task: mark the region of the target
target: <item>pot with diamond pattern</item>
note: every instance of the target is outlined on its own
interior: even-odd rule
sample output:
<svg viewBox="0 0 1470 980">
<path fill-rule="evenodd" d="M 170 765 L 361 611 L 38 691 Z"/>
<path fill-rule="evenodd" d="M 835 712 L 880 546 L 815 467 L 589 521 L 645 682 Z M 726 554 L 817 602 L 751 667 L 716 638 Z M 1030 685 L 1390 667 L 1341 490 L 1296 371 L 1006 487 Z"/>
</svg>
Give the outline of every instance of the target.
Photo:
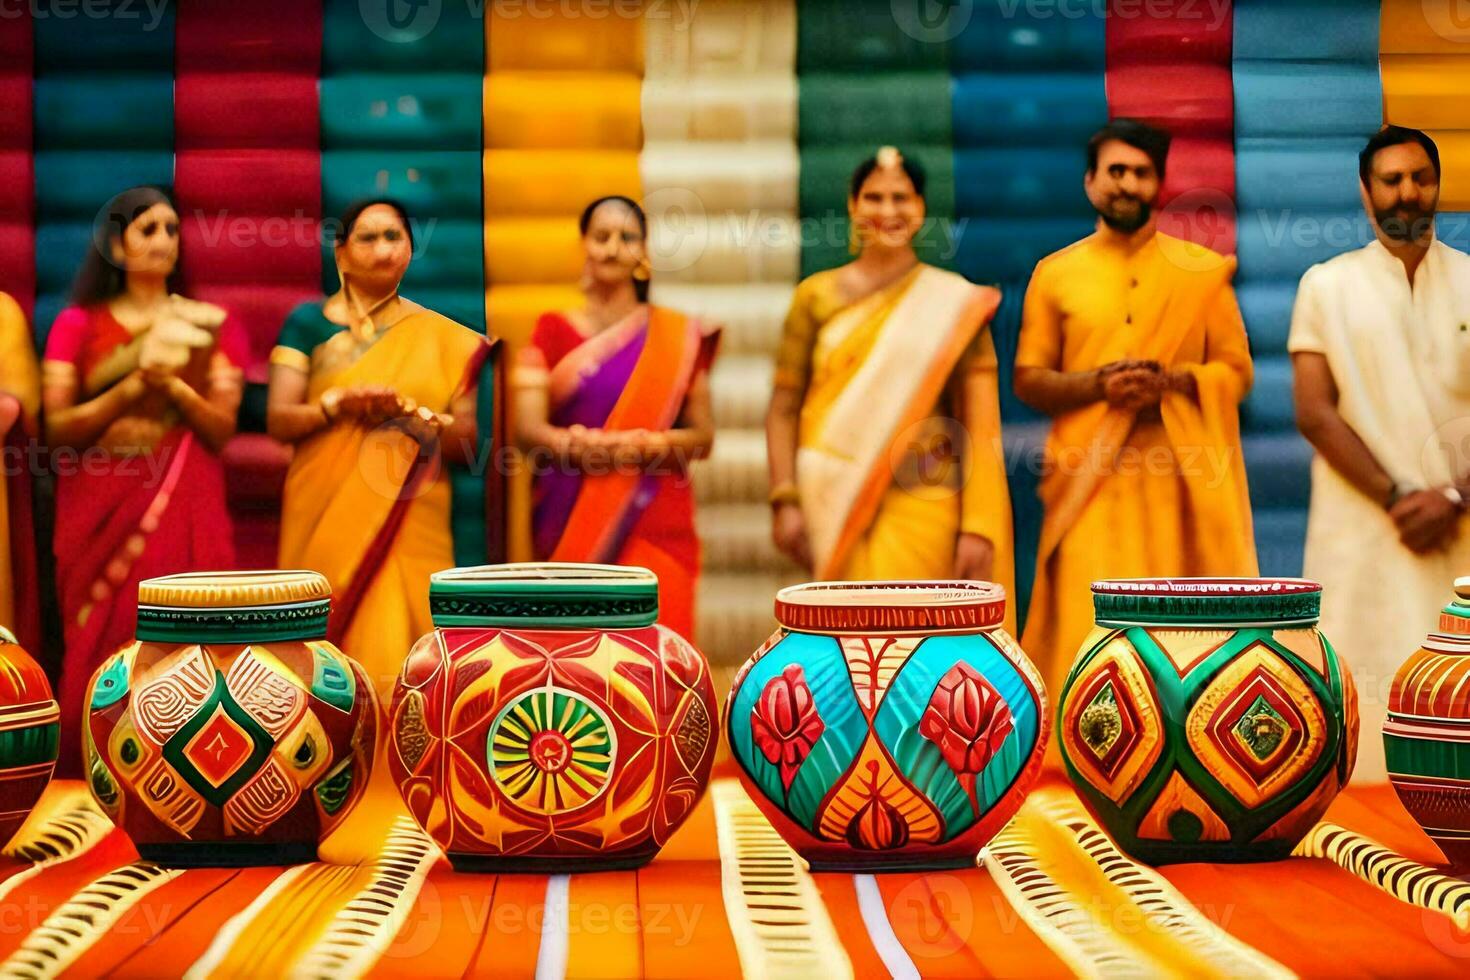
<svg viewBox="0 0 1470 980">
<path fill-rule="evenodd" d="M 727 703 L 725 730 L 745 788 L 779 833 L 815 870 L 902 871 L 973 866 L 978 852 L 1017 811 L 1041 767 L 1047 735 L 1046 701 L 1040 676 L 1003 627 L 1006 597 L 1003 588 L 987 582 L 836 582 L 808 584 L 782 590 L 775 601 L 779 631 L 740 669 Z"/>
<path fill-rule="evenodd" d="M 1322 587 L 1302 579 L 1183 578 L 1108 581 L 1093 583 L 1096 626 L 1080 650 L 1057 702 L 1058 735 L 1063 761 L 1083 801 L 1125 851 L 1148 863 L 1253 861 L 1284 858 L 1315 823 L 1350 777 L 1358 727 L 1356 697 L 1347 668 L 1317 627 Z"/>
<path fill-rule="evenodd" d="M 346 816 L 363 791 L 373 761 L 378 708 L 363 669 L 325 639 L 331 592 L 324 575 L 303 571 L 185 573 L 140 583 L 136 640 L 104 661 L 90 682 L 84 742 L 88 783 L 100 807 L 128 834 L 143 858 L 174 867 L 277 865 L 315 861 L 318 842 Z"/>
</svg>

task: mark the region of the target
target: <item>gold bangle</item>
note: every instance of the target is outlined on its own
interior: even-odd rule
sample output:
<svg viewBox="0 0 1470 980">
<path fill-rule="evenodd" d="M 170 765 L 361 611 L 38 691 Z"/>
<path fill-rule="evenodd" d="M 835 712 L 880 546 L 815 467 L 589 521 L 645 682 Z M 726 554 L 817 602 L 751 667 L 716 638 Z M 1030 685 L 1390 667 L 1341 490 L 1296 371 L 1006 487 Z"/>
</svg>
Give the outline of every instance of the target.
<svg viewBox="0 0 1470 980">
<path fill-rule="evenodd" d="M 773 507 L 788 504 L 799 505 L 801 501 L 800 492 L 796 484 L 791 482 L 786 482 L 773 487 L 768 496 L 768 502 Z"/>
</svg>

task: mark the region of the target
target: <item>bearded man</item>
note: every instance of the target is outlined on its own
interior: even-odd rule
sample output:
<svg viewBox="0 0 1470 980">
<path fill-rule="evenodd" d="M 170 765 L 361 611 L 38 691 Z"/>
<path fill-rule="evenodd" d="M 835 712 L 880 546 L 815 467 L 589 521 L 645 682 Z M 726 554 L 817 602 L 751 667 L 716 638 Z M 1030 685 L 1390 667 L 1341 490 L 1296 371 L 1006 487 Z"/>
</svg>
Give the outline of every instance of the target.
<svg viewBox="0 0 1470 980">
<path fill-rule="evenodd" d="M 1366 246 L 1310 268 L 1299 283 L 1289 343 L 1293 361 L 1297 423 L 1315 450 L 1304 573 L 1324 583 L 1322 629 L 1348 663 L 1358 687 L 1363 732 L 1354 779 L 1380 782 L 1387 777 L 1382 730 L 1392 675 L 1435 625 L 1456 576 L 1470 573 L 1470 540 L 1463 532 L 1470 471 L 1470 257 L 1436 240 L 1434 219 L 1439 197 L 1440 159 L 1435 141 L 1419 130 L 1390 126 L 1373 135 L 1359 155 L 1360 192 L 1376 238 Z"/>
<path fill-rule="evenodd" d="M 1022 400 L 1053 417 L 1040 493 L 1045 509 L 1033 593 L 1022 645 L 1042 670 L 1049 690 L 1059 695 L 1069 666 L 1093 624 L 1090 582 L 1101 578 L 1256 574 L 1257 565 L 1238 425 L 1238 406 L 1253 381 L 1245 329 L 1231 285 L 1236 260 L 1156 231 L 1156 207 L 1166 170 L 1170 134 L 1134 120 L 1116 119 L 1097 132 L 1088 143 L 1085 190 L 1098 215 L 1096 232 L 1039 262 L 1026 296 L 1015 370 L 1015 391 Z"/>
</svg>

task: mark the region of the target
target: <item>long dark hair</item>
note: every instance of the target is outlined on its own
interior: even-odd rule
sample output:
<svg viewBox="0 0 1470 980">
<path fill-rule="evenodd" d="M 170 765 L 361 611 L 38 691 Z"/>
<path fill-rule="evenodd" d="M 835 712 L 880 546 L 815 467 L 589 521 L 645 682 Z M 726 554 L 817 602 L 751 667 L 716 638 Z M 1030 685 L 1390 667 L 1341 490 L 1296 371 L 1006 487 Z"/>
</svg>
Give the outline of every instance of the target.
<svg viewBox="0 0 1470 980">
<path fill-rule="evenodd" d="M 594 200 L 586 206 L 579 219 L 579 232 L 585 236 L 595 211 L 604 204 L 615 202 L 625 206 L 632 214 L 643 238 L 646 251 L 648 239 L 648 224 L 646 214 L 638 203 L 630 198 L 620 195 L 607 195 Z M 646 303 L 649 297 L 651 284 L 650 279 L 640 279 L 635 276 L 633 280 L 636 298 L 641 303 Z"/>
<path fill-rule="evenodd" d="M 356 223 L 364 212 L 371 207 L 379 205 L 389 207 L 397 213 L 405 229 L 411 251 L 416 247 L 411 219 L 405 206 L 396 199 L 383 197 L 358 200 L 350 204 L 340 217 L 334 233 L 335 245 L 339 247 L 346 244 Z"/>
<path fill-rule="evenodd" d="M 126 230 L 144 213 L 158 204 L 174 205 L 167 192 L 156 186 L 139 186 L 124 191 L 112 198 L 97 215 L 88 248 L 71 288 L 71 303 L 84 307 L 102 304 L 121 294 L 126 288 L 126 270 L 112 257 L 112 240 L 122 239 Z M 179 258 L 165 285 L 170 292 L 180 292 L 183 278 L 182 244 Z"/>
</svg>

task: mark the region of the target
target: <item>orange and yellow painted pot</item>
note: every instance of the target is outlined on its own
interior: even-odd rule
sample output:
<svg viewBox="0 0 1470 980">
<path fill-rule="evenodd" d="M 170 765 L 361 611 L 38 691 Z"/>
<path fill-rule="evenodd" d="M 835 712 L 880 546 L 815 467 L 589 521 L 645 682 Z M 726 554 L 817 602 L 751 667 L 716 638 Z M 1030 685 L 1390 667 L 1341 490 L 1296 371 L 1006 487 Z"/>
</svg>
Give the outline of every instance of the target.
<svg viewBox="0 0 1470 980">
<path fill-rule="evenodd" d="M 324 639 L 331 595 L 326 578 L 312 571 L 191 573 L 148 580 L 140 583 L 137 640 L 106 659 L 93 677 L 87 695 L 85 762 L 89 784 L 98 804 L 131 838 L 143 858 L 174 866 L 233 866 L 299 863 L 316 860 L 318 842 L 346 816 L 362 794 L 372 765 L 378 721 L 376 700 L 362 668 Z"/>
<path fill-rule="evenodd" d="M 714 691 L 707 660 L 678 634 L 658 624 L 658 579 L 643 568 L 565 563 L 529 563 L 449 570 L 432 576 L 429 601 L 437 628 L 413 645 L 395 689 L 389 717 L 391 771 L 410 812 L 461 871 L 562 872 L 633 868 L 648 863 L 689 815 L 708 784 L 716 743 Z"/>
</svg>

